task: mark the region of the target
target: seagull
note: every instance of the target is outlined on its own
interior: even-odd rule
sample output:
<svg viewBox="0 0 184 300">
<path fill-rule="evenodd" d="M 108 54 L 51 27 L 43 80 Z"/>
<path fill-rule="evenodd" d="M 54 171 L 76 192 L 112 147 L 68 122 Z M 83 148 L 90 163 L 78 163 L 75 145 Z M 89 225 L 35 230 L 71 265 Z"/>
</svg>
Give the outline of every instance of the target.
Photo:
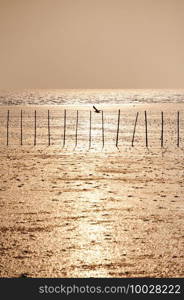
<svg viewBox="0 0 184 300">
<path fill-rule="evenodd" d="M 94 105 L 93 107 L 96 113 L 100 113 L 101 111 L 102 110 L 98 110 Z"/>
</svg>

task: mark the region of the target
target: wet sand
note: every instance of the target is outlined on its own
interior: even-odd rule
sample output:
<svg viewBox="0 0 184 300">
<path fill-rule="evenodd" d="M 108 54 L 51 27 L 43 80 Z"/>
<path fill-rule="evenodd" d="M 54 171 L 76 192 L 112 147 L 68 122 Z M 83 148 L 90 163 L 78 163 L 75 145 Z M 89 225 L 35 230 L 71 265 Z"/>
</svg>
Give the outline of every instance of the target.
<svg viewBox="0 0 184 300">
<path fill-rule="evenodd" d="M 101 152 L 101 137 L 98 133 L 99 128 L 93 129 L 93 133 L 96 138 L 93 142 L 94 148 L 89 151 L 81 147 L 75 151 L 71 151 L 73 144 L 68 143 L 68 148 L 64 149 L 58 145 L 59 139 L 51 137 L 54 145 L 48 147 L 44 144 L 47 139 L 47 135 L 40 135 L 40 143 L 35 147 L 31 146 L 32 136 L 27 135 L 27 145 L 20 146 L 16 135 L 14 131 L 19 132 L 16 126 L 10 129 L 11 142 L 9 147 L 3 146 L 6 136 L 2 126 L 0 157 L 1 179 L 0 194 L 1 217 L 0 222 L 0 277 L 19 277 L 23 275 L 30 277 L 184 277 L 184 271 L 184 207 L 183 200 L 184 184 L 183 177 L 184 162 L 183 158 L 184 152 L 181 128 L 181 147 L 175 147 L 176 133 L 173 126 L 177 109 L 175 104 L 175 110 L 170 110 L 169 106 L 155 108 L 152 118 L 154 129 L 149 129 L 149 141 L 150 145 L 147 150 L 144 143 L 144 121 L 141 116 L 136 138 L 135 147 L 129 147 L 132 136 L 132 128 L 137 108 L 133 111 L 130 126 L 126 121 L 120 136 L 120 151 L 111 143 L 110 134 L 106 138 L 107 144 Z M 166 111 L 169 129 L 165 132 L 164 149 L 160 148 L 159 132 L 160 112 L 161 108 Z M 124 108 L 124 115 L 129 119 L 129 108 Z M 86 144 L 86 136 L 82 140 L 82 145 Z M 138 109 L 144 111 L 145 105 Z M 1 125 L 5 121 L 1 117 Z"/>
</svg>

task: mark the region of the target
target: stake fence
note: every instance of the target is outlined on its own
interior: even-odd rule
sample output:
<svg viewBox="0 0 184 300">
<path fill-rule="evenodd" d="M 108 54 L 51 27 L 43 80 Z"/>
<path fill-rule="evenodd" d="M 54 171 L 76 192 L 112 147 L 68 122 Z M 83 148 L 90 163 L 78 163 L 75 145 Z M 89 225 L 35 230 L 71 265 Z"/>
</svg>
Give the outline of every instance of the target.
<svg viewBox="0 0 184 300">
<path fill-rule="evenodd" d="M 102 149 L 106 148 L 108 151 L 109 143 L 115 146 L 113 147 L 119 149 L 119 146 L 123 146 L 125 142 L 129 139 L 129 146 L 134 147 L 137 145 L 141 135 L 142 146 L 147 148 L 151 147 L 150 142 L 154 135 L 150 123 L 150 112 L 145 111 L 143 112 L 132 112 L 132 117 L 130 121 L 120 109 L 115 110 L 111 118 L 112 124 L 107 123 L 107 119 L 108 111 L 101 110 L 100 112 L 96 113 L 89 110 L 84 112 L 77 110 L 73 112 L 72 121 L 71 119 L 70 110 L 63 109 L 61 112 L 60 127 L 60 145 L 65 149 L 73 136 L 73 148 L 74 150 L 80 146 L 81 130 L 81 122 L 83 127 L 83 130 L 88 137 L 88 150 L 92 149 L 97 139 L 99 143 L 101 134 L 101 143 Z M 39 137 L 38 133 L 40 129 L 43 120 L 43 116 L 40 110 L 39 110 L 38 114 L 36 109 L 33 111 L 32 116 L 26 117 L 26 110 L 21 109 L 17 115 L 19 119 L 19 138 L 17 138 L 19 145 L 26 145 L 26 138 L 27 122 L 32 118 L 33 122 L 33 126 L 32 130 L 33 136 L 32 142 L 34 146 L 39 145 Z M 55 137 L 55 131 L 54 124 L 55 116 L 52 112 L 52 110 L 47 110 L 47 117 L 44 115 L 47 120 L 47 146 L 54 145 Z M 11 135 L 14 120 L 13 111 L 8 110 L 4 110 L 6 117 L 6 146 L 13 145 L 15 140 Z M 181 147 L 182 131 L 182 123 L 180 111 L 176 111 L 175 118 L 173 114 L 173 123 L 176 128 L 172 130 L 175 132 L 175 145 L 173 146 Z M 165 115 L 163 111 L 161 111 L 160 124 L 158 123 L 158 136 L 160 126 L 160 147 L 162 148 L 166 145 L 167 139 L 167 126 L 169 126 L 169 122 L 165 119 Z M 126 136 L 126 127 L 129 128 L 129 137 Z M 70 128 L 73 121 L 73 132 L 72 134 Z M 0 124 L 0 130 L 3 130 L 3 126 Z M 2 140 L 2 133 L 1 136 L 1 147 L 3 143 Z M 3 114 L 0 118 L 3 119 Z M 100 117 L 101 119 L 101 126 L 100 123 Z"/>
</svg>

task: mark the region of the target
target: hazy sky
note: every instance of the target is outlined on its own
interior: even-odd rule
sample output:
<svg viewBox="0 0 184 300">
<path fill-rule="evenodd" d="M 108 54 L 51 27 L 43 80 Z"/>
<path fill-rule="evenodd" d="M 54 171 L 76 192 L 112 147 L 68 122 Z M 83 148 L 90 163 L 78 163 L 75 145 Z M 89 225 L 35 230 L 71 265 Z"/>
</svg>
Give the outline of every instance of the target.
<svg viewBox="0 0 184 300">
<path fill-rule="evenodd" d="M 184 88 L 184 0 L 0 0 L 0 88 L 136 88 Z"/>
</svg>

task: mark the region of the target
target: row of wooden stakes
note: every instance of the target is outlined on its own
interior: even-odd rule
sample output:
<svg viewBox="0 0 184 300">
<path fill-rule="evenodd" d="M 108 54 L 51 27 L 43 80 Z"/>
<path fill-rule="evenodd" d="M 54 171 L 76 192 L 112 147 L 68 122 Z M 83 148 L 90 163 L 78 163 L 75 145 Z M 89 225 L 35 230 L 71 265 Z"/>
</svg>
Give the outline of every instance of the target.
<svg viewBox="0 0 184 300">
<path fill-rule="evenodd" d="M 119 108 L 118 112 L 117 125 L 116 137 L 116 141 L 115 145 L 118 149 L 119 140 L 120 118 L 121 112 Z M 91 148 L 92 140 L 92 113 L 90 110 L 89 115 L 89 149 Z M 181 146 L 180 145 L 180 113 L 178 110 L 177 115 L 177 147 Z M 23 112 L 21 109 L 20 116 L 20 144 L 22 147 L 23 143 Z M 145 124 L 145 146 L 148 147 L 148 130 L 147 113 L 145 110 L 144 114 Z M 76 114 L 75 139 L 75 147 L 73 148 L 76 148 L 78 143 L 78 129 L 79 113 L 77 109 Z M 37 112 L 35 109 L 34 114 L 34 146 L 36 146 L 37 136 Z M 161 147 L 163 147 L 164 143 L 164 116 L 162 111 L 161 113 Z M 48 136 L 48 146 L 52 145 L 51 144 L 50 118 L 50 111 L 48 110 L 47 120 Z M 136 129 L 139 113 L 137 111 L 134 124 L 132 137 L 131 144 L 132 148 L 134 145 Z M 66 110 L 64 110 L 64 114 L 63 135 L 63 148 L 65 147 L 66 141 Z M 104 148 L 105 144 L 104 123 L 104 113 L 102 109 L 101 113 L 102 119 L 101 118 L 102 124 L 102 148 Z M 7 147 L 9 144 L 9 130 L 10 116 L 10 112 L 8 109 L 7 114 Z"/>
</svg>

